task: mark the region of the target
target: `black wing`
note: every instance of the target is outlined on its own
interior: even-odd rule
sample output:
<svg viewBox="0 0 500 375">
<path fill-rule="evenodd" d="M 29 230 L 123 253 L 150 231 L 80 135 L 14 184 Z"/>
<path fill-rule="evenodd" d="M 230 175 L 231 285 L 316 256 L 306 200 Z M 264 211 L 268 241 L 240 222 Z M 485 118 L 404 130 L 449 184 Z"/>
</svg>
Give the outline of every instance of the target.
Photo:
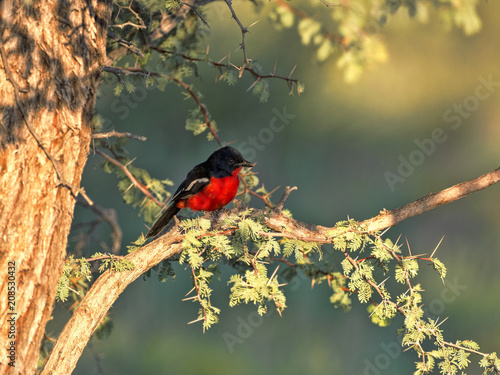
<svg viewBox="0 0 500 375">
<path fill-rule="evenodd" d="M 205 162 L 194 167 L 188 174 L 185 180 L 183 181 L 174 194 L 171 199 L 171 203 L 172 202 L 188 198 L 196 194 L 209 184 L 210 177 L 205 166 Z"/>
<path fill-rule="evenodd" d="M 188 174 L 185 180 L 183 181 L 174 194 L 167 205 L 163 209 L 160 213 L 160 216 L 146 235 L 146 237 L 153 237 L 160 233 L 167 225 L 174 216 L 178 213 L 180 209 L 176 207 L 176 203 L 180 200 L 185 199 L 198 193 L 206 186 L 207 186 L 210 180 L 205 163 L 203 163 L 194 167 Z"/>
<path fill-rule="evenodd" d="M 173 217 L 180 211 L 180 209 L 173 205 L 169 205 L 159 218 L 157 220 L 151 228 L 146 235 L 146 238 L 151 237 L 153 237 L 160 233 L 168 224 Z"/>
</svg>

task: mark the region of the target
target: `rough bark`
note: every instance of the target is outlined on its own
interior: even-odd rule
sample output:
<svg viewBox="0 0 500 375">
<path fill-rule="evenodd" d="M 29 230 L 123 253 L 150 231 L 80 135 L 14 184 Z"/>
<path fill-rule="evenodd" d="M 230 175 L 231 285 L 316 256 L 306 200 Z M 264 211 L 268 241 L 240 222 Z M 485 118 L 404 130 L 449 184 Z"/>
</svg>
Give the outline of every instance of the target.
<svg viewBox="0 0 500 375">
<path fill-rule="evenodd" d="M 14 337 L 8 338 L 9 325 L 2 319 L 0 339 L 0 374 L 32 374 L 36 371 L 40 345 L 46 324 L 51 315 L 58 280 L 64 260 L 67 240 L 82 173 L 87 157 L 91 134 L 91 122 L 100 75 L 100 67 L 104 65 L 107 22 L 112 4 L 108 1 L 74 0 L 70 1 L 38 0 L 34 1 L 4 1 L 0 3 L 0 222 L 0 316 L 15 318 Z M 15 306 L 9 305 L 6 291 L 14 279 L 16 288 Z M 8 262 L 16 262 L 10 280 L 8 285 Z M 7 358 L 7 350 L 13 344 L 15 348 L 15 358 Z M 7 365 L 12 359 L 15 367 Z"/>
</svg>

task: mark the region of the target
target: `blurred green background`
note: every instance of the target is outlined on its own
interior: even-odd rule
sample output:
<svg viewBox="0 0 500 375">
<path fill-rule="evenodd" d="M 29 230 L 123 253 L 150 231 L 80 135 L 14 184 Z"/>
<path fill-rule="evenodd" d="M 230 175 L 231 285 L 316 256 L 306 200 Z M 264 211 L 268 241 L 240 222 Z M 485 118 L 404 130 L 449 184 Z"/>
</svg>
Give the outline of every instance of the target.
<svg viewBox="0 0 500 375">
<path fill-rule="evenodd" d="M 329 226 L 348 217 L 363 220 L 376 215 L 382 208 L 393 209 L 428 194 L 486 173 L 500 166 L 500 85 L 479 90 L 489 98 L 474 99 L 481 77 L 500 83 L 500 2 L 480 2 L 479 11 L 484 24 L 480 33 L 467 37 L 459 29 L 445 32 L 432 12 L 429 23 L 422 24 L 399 11 L 379 34 L 387 44 L 389 61 L 366 72 L 356 84 L 346 84 L 333 59 L 322 64 L 313 61 L 314 48 L 301 46 L 296 30 L 276 31 L 264 11 L 257 15 L 250 4 L 234 4 L 245 26 L 258 20 L 247 37 L 248 53 L 270 73 L 277 61 L 277 74 L 287 75 L 296 64 L 295 74 L 306 86 L 302 96 L 288 96 L 285 82 L 271 81 L 271 98 L 264 105 L 246 91 L 253 81 L 245 74 L 234 87 L 215 81 L 214 69 L 203 65 L 197 86 L 204 95 L 203 100 L 220 129 L 219 138 L 247 152 L 249 137 L 258 137 L 262 149 L 255 152 L 256 172 L 269 190 L 277 186 L 296 185 L 299 189 L 292 194 L 286 204 L 297 220 Z M 228 307 L 227 277 L 214 282 L 213 304 L 222 309 L 220 323 L 203 334 L 200 323 L 186 325 L 197 317 L 198 305 L 180 301 L 191 288 L 190 274 L 178 266 L 176 279 L 163 284 L 153 278 L 135 281 L 118 299 L 110 313 L 115 327 L 109 339 L 91 342 L 78 363 L 75 374 L 371 374 L 408 374 L 414 371 L 415 354 L 401 351 L 395 332 L 402 324 L 398 318 L 386 329 L 371 324 L 366 308 L 354 298 L 353 309 L 348 314 L 331 306 L 327 285 L 311 286 L 307 278 L 299 277 L 285 288 L 288 307 L 281 317 L 275 313 L 259 319 L 254 306 Z M 431 317 L 450 317 L 442 326 L 448 341 L 471 339 L 480 343 L 483 353 L 500 350 L 499 287 L 500 237 L 500 186 L 495 186 L 406 221 L 387 232 L 392 239 L 408 240 L 413 254 L 431 253 L 444 235 L 437 255 L 449 269 L 446 286 L 429 266 L 422 267 L 418 280 L 425 286 L 424 301 Z M 185 116 L 195 105 L 173 84 L 164 92 L 149 90 L 146 95 L 130 94 L 114 97 L 112 85 L 104 85 L 97 106 L 98 113 L 112 122 L 112 129 L 147 136 L 147 142 L 128 141 L 128 149 L 135 165 L 147 169 L 157 178 L 171 178 L 177 187 L 191 167 L 204 160 L 218 145 L 184 130 Z M 101 157 L 92 154 L 84 173 L 83 186 L 98 205 L 117 208 L 124 235 L 124 247 L 147 229 L 135 210 L 123 203 L 116 188 L 117 178 L 100 170 Z M 216 61 L 230 52 L 232 61 L 241 62 L 241 52 L 234 52 L 242 37 L 224 4 L 215 3 L 208 6 L 210 56 Z M 445 141 L 437 144 L 407 178 L 389 187 L 385 172 L 397 173 L 402 158 L 407 161 L 419 142 L 430 138 L 437 127 L 443 129 Z M 457 129 L 442 117 L 464 102 L 476 110 L 466 112 Z M 278 132 L 263 131 L 284 107 L 290 121 Z M 59 304 L 49 330 L 57 331 L 70 314 Z M 74 223 L 93 220 L 92 213 L 77 206 Z M 472 356 L 468 374 L 479 374 L 478 357 Z M 130 97 L 134 107 L 123 110 L 124 96 Z M 103 225 L 97 234 L 106 240 L 107 228 Z M 283 189 L 273 196 L 276 203 Z M 250 205 L 262 206 L 255 198 Z"/>
</svg>

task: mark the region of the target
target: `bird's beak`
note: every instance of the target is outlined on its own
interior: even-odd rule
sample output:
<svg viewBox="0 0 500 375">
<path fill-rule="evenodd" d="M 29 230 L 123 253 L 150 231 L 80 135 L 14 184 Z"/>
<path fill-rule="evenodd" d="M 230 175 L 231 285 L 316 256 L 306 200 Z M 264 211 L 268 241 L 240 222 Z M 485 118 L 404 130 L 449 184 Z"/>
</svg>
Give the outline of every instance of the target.
<svg viewBox="0 0 500 375">
<path fill-rule="evenodd" d="M 251 168 L 255 166 L 255 165 L 256 164 L 252 163 L 249 162 L 245 160 L 242 162 L 238 163 L 238 167 L 246 167 Z"/>
</svg>

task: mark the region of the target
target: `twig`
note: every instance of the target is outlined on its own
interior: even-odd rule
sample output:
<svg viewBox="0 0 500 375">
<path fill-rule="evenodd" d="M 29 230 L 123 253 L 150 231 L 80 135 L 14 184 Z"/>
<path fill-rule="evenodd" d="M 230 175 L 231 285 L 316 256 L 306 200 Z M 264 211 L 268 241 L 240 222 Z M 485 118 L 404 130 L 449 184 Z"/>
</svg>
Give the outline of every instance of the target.
<svg viewBox="0 0 500 375">
<path fill-rule="evenodd" d="M 137 29 L 145 29 L 147 28 L 144 22 L 137 12 L 132 9 L 132 3 L 131 1 L 127 7 L 123 6 L 122 6 L 116 2 L 114 2 L 114 5 L 118 6 L 119 9 L 128 9 L 136 18 L 139 22 L 141 24 L 135 24 L 129 21 L 122 24 L 109 25 L 109 27 L 117 27 L 121 29 L 122 29 L 127 26 L 131 26 L 136 28 Z"/>
<path fill-rule="evenodd" d="M 142 141 L 146 141 L 148 137 L 133 134 L 128 132 L 118 132 L 114 130 L 113 131 L 102 133 L 98 133 L 92 134 L 92 138 L 94 139 L 98 139 L 114 137 L 125 137 L 133 139 Z"/>
<path fill-rule="evenodd" d="M 188 84 L 172 76 L 165 76 L 169 79 L 173 81 L 185 89 L 194 100 L 202 112 L 204 116 L 205 120 L 205 124 L 208 128 L 212 134 L 219 145 L 222 146 L 222 144 L 210 119 L 209 113 L 204 104 L 202 104 L 199 98 L 191 88 Z"/>
<path fill-rule="evenodd" d="M 285 202 L 292 191 L 297 190 L 297 188 L 296 186 L 292 187 L 286 186 L 285 190 L 280 200 L 276 206 L 273 210 L 276 213 L 280 213 L 282 210 L 284 206 Z"/>
<path fill-rule="evenodd" d="M 202 15 L 198 12 L 197 7 L 191 4 L 184 2 L 180 1 L 179 4 L 187 6 L 192 9 L 195 13 L 205 25 L 206 26 L 210 29 L 210 27 L 206 20 L 202 17 Z"/>
<path fill-rule="evenodd" d="M 326 0 L 320 0 L 320 2 L 324 4 L 327 8 L 330 7 L 342 7 L 342 5 L 329 2 Z"/>
<path fill-rule="evenodd" d="M 126 27 L 126 26 L 130 26 L 134 27 L 138 29 L 145 29 L 146 27 L 147 26 L 138 25 L 133 23 L 129 21 L 126 22 L 122 24 L 119 24 L 109 25 L 109 27 L 116 27 L 122 29 Z"/>
<path fill-rule="evenodd" d="M 283 257 L 281 258 L 270 256 L 268 258 L 273 261 L 275 261 L 283 263 L 288 266 L 294 268 L 298 265 L 289 261 L 285 258 Z M 257 252 L 249 251 L 248 253 L 255 256 L 256 254 L 257 256 Z M 266 232 L 261 232 L 263 233 L 259 233 L 259 235 L 264 235 L 269 234 Z"/>
<path fill-rule="evenodd" d="M 56 162 L 47 148 L 42 143 L 41 139 L 34 129 L 29 120 L 24 107 L 19 97 L 19 94 L 22 90 L 15 81 L 9 66 L 7 62 L 7 58 L 4 49 L 4 44 L 2 39 L 0 49 L 0 53 L 6 74 L 13 87 L 16 103 L 26 126 L 38 145 L 52 164 L 59 181 L 59 185 L 68 188 L 73 196 L 76 198 L 78 194 L 81 194 L 89 204 L 93 204 L 92 200 L 88 197 L 83 188 L 76 187 L 64 178 Z"/>
<path fill-rule="evenodd" d="M 197 279 L 194 268 L 192 266 L 191 268 L 193 277 L 194 285 L 198 299 L 199 300 L 201 300 L 200 289 L 198 284 Z M 202 303 L 202 313 L 203 317 L 199 319 L 190 322 L 187 324 L 191 324 L 201 320 L 205 321 L 207 320 L 206 313 L 206 308 L 205 308 Z M 203 333 L 205 333 L 205 325 L 203 325 Z"/>
<path fill-rule="evenodd" d="M 124 256 L 121 256 L 109 254 L 110 255 L 105 255 L 97 257 L 90 258 L 84 259 L 89 262 L 94 261 L 106 259 L 116 259 L 121 260 L 125 258 Z"/>
<path fill-rule="evenodd" d="M 432 193 L 413 202 L 398 208 L 390 211 L 384 210 L 377 216 L 371 219 L 359 223 L 366 227 L 368 231 L 378 231 L 395 225 L 411 217 L 416 216 L 442 205 L 450 203 L 465 197 L 472 193 L 486 188 L 500 181 L 500 168 L 471 180 L 460 183 L 436 193 Z"/>
<path fill-rule="evenodd" d="M 454 344 L 449 342 L 443 341 L 443 345 L 449 346 L 458 349 L 470 352 L 487 358 L 488 354 L 480 352 L 470 348 L 468 348 Z"/>
<path fill-rule="evenodd" d="M 136 55 L 143 59 L 144 57 L 143 53 L 136 47 L 130 42 L 127 41 L 121 38 L 114 33 L 108 29 L 107 34 L 108 36 L 116 41 L 121 45 L 129 50 Z"/>
<path fill-rule="evenodd" d="M 269 200 L 269 198 L 274 192 L 280 188 L 280 186 L 279 186 L 275 188 L 271 191 L 265 194 L 261 195 L 250 189 L 246 181 L 243 177 L 243 175 L 240 175 L 240 179 L 243 184 L 244 188 L 242 192 L 240 194 L 246 195 L 247 194 L 253 195 L 257 198 L 261 199 L 266 205 L 268 207 L 272 209 L 275 207 Z"/>
<path fill-rule="evenodd" d="M 97 149 L 96 152 L 108 161 L 122 169 L 123 171 L 131 181 L 133 185 L 139 189 L 145 196 L 155 203 L 160 207 L 163 207 L 163 204 L 155 197 L 152 194 L 141 182 L 137 180 L 133 174 L 128 170 L 128 168 L 117 160 L 114 159 L 108 155 Z"/>
<path fill-rule="evenodd" d="M 244 27 L 239 19 L 236 14 L 232 6 L 232 0 L 224 0 L 228 7 L 232 15 L 232 18 L 235 20 L 241 31 L 242 37 L 242 41 L 240 45 L 241 50 L 242 49 L 244 59 L 243 66 L 240 68 L 243 70 L 246 64 L 252 61 L 248 59 L 247 54 L 245 42 L 245 37 L 248 32 L 248 28 Z"/>
<path fill-rule="evenodd" d="M 116 210 L 112 209 L 107 209 L 100 206 L 95 203 L 91 205 L 84 201 L 77 198 L 77 202 L 84 207 L 89 208 L 97 215 L 101 218 L 108 223 L 112 231 L 111 236 L 113 242 L 112 251 L 113 254 L 118 254 L 120 250 L 123 236 L 123 233 L 119 224 L 118 221 Z"/>
</svg>

